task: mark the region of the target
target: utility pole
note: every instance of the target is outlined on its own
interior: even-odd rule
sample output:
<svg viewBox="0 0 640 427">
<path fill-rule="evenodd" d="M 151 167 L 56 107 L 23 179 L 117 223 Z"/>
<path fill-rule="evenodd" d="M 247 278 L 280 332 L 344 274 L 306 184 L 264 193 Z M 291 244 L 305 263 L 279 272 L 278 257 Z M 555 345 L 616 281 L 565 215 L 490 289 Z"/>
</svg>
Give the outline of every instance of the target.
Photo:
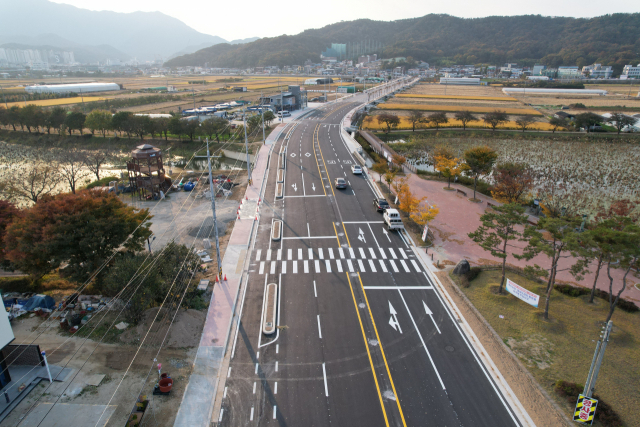
<svg viewBox="0 0 640 427">
<path fill-rule="evenodd" d="M 216 249 L 218 272 L 219 280 L 222 281 L 222 266 L 220 254 L 219 239 L 218 233 L 216 213 L 215 200 L 215 195 L 214 191 L 210 157 L 209 146 L 209 142 L 207 137 L 206 141 L 207 145 L 207 156 L 209 176 L 209 183 L 211 199 L 211 204 L 213 216 L 213 224 L 215 237 Z"/>
<path fill-rule="evenodd" d="M 248 149 L 248 143 L 246 127 L 246 111 L 243 107 L 243 123 L 245 138 L 245 147 L 247 160 L 248 180 L 248 184 L 252 186 L 251 166 L 249 154 Z"/>
<path fill-rule="evenodd" d="M 607 324 L 602 329 L 602 333 L 596 345 L 596 348 L 583 393 L 584 396 L 591 397 L 595 389 L 595 385 L 601 365 L 609 339 L 613 324 L 610 319 Z"/>
<path fill-rule="evenodd" d="M 1 91 L 2 89 L 3 98 L 5 105 L 5 106 L 7 110 L 9 109 L 6 99 L 4 92 L 4 90 L 1 85 L 0 88 Z"/>
<path fill-rule="evenodd" d="M 263 140 L 263 144 L 267 143 L 266 142 L 265 131 L 264 112 L 264 106 L 262 101 L 260 104 L 260 108 L 262 120 L 262 126 Z M 263 96 L 261 92 L 261 101 L 263 100 Z"/>
</svg>

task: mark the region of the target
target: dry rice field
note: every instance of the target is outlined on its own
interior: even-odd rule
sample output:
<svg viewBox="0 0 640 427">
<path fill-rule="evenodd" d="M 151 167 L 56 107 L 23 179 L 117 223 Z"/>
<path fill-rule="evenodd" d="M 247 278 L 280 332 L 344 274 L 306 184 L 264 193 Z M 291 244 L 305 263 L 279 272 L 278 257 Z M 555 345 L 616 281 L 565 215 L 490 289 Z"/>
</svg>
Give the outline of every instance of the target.
<svg viewBox="0 0 640 427">
<path fill-rule="evenodd" d="M 86 96 L 84 97 L 76 97 L 62 98 L 41 100 L 27 101 L 25 103 L 29 105 L 34 105 L 47 107 L 51 106 L 68 105 L 77 104 L 83 102 L 87 103 L 88 102 L 101 101 L 109 98 L 90 96 Z M 13 102 L 7 104 L 8 108 L 15 106 L 23 107 L 25 104 L 22 100 L 21 102 Z"/>
<path fill-rule="evenodd" d="M 371 130 L 382 130 L 386 129 L 386 125 L 378 123 L 375 116 L 369 116 L 364 119 L 363 128 Z M 554 129 L 549 123 L 542 121 L 537 121 L 527 127 L 527 130 L 537 130 L 550 131 Z M 497 129 L 521 130 L 516 123 L 514 117 L 510 117 L 509 121 L 498 126 Z M 400 125 L 394 129 L 403 130 L 412 130 L 412 124 L 406 116 L 400 116 Z M 440 128 L 463 128 L 462 122 L 451 117 L 450 118 L 448 123 L 440 126 Z M 491 129 L 488 125 L 481 120 L 468 122 L 467 124 L 467 128 L 478 128 Z M 416 125 L 416 129 L 435 129 L 435 126 L 433 126 L 428 123 L 421 123 Z"/>
<path fill-rule="evenodd" d="M 468 111 L 475 113 L 490 113 L 497 109 L 505 112 L 510 115 L 521 115 L 542 116 L 542 113 L 536 110 L 521 108 L 503 108 L 492 106 L 486 106 L 482 107 L 474 106 L 468 106 L 461 102 L 454 105 L 441 105 L 413 103 L 403 103 L 395 102 L 393 103 L 383 103 L 378 105 L 378 108 L 388 110 L 409 110 L 432 111 L 443 111 L 447 112 Z"/>
<path fill-rule="evenodd" d="M 517 102 L 518 99 L 510 97 L 500 97 L 478 96 L 451 95 L 433 95 L 413 94 L 401 94 L 395 95 L 399 98 L 414 98 L 437 99 L 450 99 L 469 100 L 492 101 L 502 101 Z"/>
</svg>

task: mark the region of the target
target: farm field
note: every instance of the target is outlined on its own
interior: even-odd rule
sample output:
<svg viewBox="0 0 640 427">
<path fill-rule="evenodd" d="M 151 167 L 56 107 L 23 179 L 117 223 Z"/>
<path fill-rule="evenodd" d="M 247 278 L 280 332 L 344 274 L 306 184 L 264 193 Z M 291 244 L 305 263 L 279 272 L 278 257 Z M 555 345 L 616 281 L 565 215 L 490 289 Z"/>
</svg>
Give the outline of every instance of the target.
<svg viewBox="0 0 640 427">
<path fill-rule="evenodd" d="M 378 108 L 386 110 L 410 110 L 433 111 L 443 111 L 447 112 L 466 111 L 477 113 L 486 113 L 493 112 L 497 108 L 511 115 L 521 115 L 542 116 L 542 113 L 534 109 L 518 108 L 481 107 L 473 106 L 467 106 L 462 103 L 455 105 L 441 105 L 409 103 L 402 103 L 395 102 L 391 103 L 382 103 L 378 105 Z"/>
<path fill-rule="evenodd" d="M 364 121 L 363 128 L 373 130 L 382 130 L 386 129 L 386 126 L 377 122 L 375 116 L 368 116 Z M 527 127 L 527 130 L 535 130 L 550 131 L 554 129 L 549 123 L 540 121 L 532 124 Z M 406 116 L 400 116 L 400 125 L 394 129 L 402 130 L 412 130 L 412 124 Z M 461 122 L 451 117 L 448 123 L 438 126 L 441 128 L 462 128 L 463 126 Z M 481 120 L 468 122 L 467 124 L 467 128 L 477 128 L 490 129 L 490 126 Z M 498 126 L 497 129 L 503 129 L 520 130 L 520 129 L 513 118 L 511 120 Z M 416 124 L 416 129 L 435 129 L 435 127 L 427 123 Z"/>
<path fill-rule="evenodd" d="M 77 104 L 83 102 L 87 103 L 90 102 L 100 101 L 108 99 L 104 97 L 88 96 L 83 97 L 72 97 L 66 98 L 48 99 L 42 100 L 26 101 L 26 104 L 48 107 L 49 106 L 68 105 Z M 14 102 L 6 104 L 10 108 L 15 105 L 16 106 L 23 107 L 25 104 L 25 102 Z"/>
<path fill-rule="evenodd" d="M 451 95 L 433 95 L 413 94 L 401 94 L 395 95 L 399 98 L 417 98 L 440 99 L 453 99 L 470 100 L 493 101 L 504 101 L 517 102 L 518 99 L 510 97 L 500 97 L 478 96 Z"/>
</svg>

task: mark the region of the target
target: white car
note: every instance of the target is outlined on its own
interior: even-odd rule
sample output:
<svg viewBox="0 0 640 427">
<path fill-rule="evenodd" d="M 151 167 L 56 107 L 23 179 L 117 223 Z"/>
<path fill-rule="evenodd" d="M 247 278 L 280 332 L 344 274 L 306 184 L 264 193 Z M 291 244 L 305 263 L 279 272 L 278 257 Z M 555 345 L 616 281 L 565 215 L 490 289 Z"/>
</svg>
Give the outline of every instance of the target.
<svg viewBox="0 0 640 427">
<path fill-rule="evenodd" d="M 352 173 L 355 174 L 362 174 L 362 168 L 358 165 L 352 165 L 351 168 Z"/>
</svg>

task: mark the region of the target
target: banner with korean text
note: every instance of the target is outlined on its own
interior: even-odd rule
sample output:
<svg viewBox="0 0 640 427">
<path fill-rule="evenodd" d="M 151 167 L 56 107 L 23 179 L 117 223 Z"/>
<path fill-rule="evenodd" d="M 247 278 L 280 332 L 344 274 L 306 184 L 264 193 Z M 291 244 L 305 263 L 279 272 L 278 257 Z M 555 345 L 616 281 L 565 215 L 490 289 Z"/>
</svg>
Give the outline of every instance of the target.
<svg viewBox="0 0 640 427">
<path fill-rule="evenodd" d="M 516 284 L 509 279 L 506 279 L 506 290 L 513 295 L 525 302 L 535 307 L 538 307 L 539 299 L 539 295 L 535 294 L 524 288 Z"/>
</svg>

